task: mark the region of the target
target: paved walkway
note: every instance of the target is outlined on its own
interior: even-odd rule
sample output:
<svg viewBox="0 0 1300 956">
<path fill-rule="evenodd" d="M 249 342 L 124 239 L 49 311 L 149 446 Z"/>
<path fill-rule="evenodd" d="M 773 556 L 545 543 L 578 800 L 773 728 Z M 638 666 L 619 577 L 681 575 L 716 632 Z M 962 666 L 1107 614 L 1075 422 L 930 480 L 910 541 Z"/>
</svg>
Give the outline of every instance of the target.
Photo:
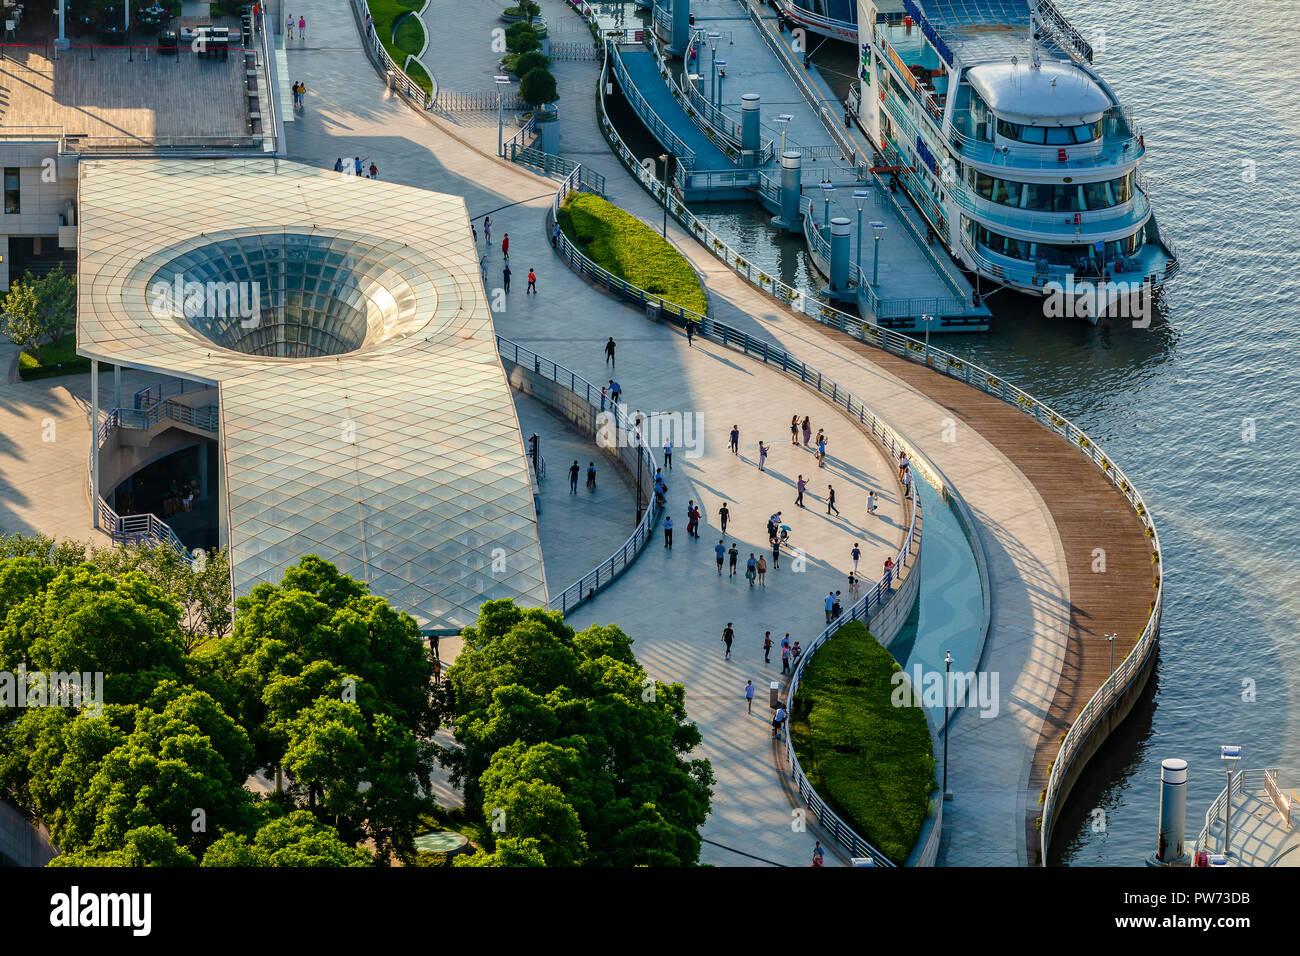
<svg viewBox="0 0 1300 956">
<path fill-rule="evenodd" d="M 592 289 L 555 259 L 544 226 L 555 183 L 494 160 L 496 129 L 470 116 L 453 137 L 385 93 L 361 47 L 349 10 L 305 1 L 304 8 L 323 49 L 290 50 L 290 72 L 309 86 L 308 110 L 289 134 L 291 158 L 328 167 L 341 153 L 373 157 L 384 178 L 463 195 L 477 224 L 490 212 L 496 241 L 509 232 L 515 284 L 495 322 L 501 334 L 554 358 L 594 382 L 607 379 L 602 346 L 611 333 L 618 341 L 618 377 L 630 412 L 679 412 L 698 428 L 698 456 L 679 440 L 669 481 L 669 512 L 677 525 L 673 549 L 665 549 L 661 534 L 618 583 L 571 617 L 579 629 L 595 621 L 619 623 L 634 639 L 639 656 L 653 677 L 687 684 L 689 713 L 705 733 L 701 753 L 712 761 L 718 778 L 714 812 L 705 828 L 707 862 L 807 864 L 815 834 L 792 829 L 792 805 L 775 770 L 764 688 L 780 671 L 779 652 L 764 666 L 760 647 L 764 629 L 805 642 L 825 625 L 821 599 L 829 589 L 846 590 L 852 544 L 863 545 L 862 569 L 876 572 L 902 541 L 901 505 L 891 462 L 830 405 L 763 366 L 712 346 L 689 349 L 681 334 L 645 319 Z M 725 500 L 733 515 L 726 542 L 736 541 L 743 562 L 764 545 L 768 514 L 782 509 L 807 559 L 798 571 L 787 554 L 762 588 L 716 573 L 713 550 L 718 538 L 718 510 Z M 831 436 L 826 467 L 820 470 L 807 450 L 789 444 L 789 420 L 798 411 Z M 558 64 L 560 74 L 576 81 L 565 87 L 565 102 L 589 97 L 593 63 Z M 684 534 L 687 500 L 702 504 L 707 518 L 698 542 Z M 795 509 L 793 484 L 800 473 L 810 478 L 807 510 Z M 730 620 L 738 635 L 732 661 L 724 661 L 721 631 Z M 746 715 L 742 692 L 748 678 L 761 688 L 754 715 Z M 880 516 L 867 520 L 864 501 L 867 488 L 882 491 Z M 539 295 L 526 296 L 519 280 L 531 266 L 539 271 Z M 835 484 L 841 516 L 825 515 L 826 484 Z M 767 471 L 759 472 L 755 453 L 760 438 L 772 446 Z M 741 453 L 733 456 L 725 446 L 732 423 L 741 426 Z M 498 276 L 502 258 L 496 245 L 487 258 L 490 279 Z"/>
</svg>

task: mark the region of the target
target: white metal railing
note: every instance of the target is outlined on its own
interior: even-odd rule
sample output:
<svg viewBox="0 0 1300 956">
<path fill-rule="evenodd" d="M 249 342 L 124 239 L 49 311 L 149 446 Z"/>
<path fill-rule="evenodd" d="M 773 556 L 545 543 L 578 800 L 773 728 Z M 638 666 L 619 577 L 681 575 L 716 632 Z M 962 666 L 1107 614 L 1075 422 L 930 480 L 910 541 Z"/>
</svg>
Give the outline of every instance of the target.
<svg viewBox="0 0 1300 956">
<path fill-rule="evenodd" d="M 656 112 L 639 90 L 632 82 L 616 45 L 606 40 L 606 60 L 613 63 L 614 72 L 625 97 L 656 139 L 676 156 L 678 169 L 693 169 L 696 164 L 696 154 L 667 124 Z M 604 86 L 602 82 L 601 95 L 603 99 Z"/>
<path fill-rule="evenodd" d="M 1271 774 L 1274 782 L 1280 768 L 1271 768 L 1265 769 L 1253 768 L 1234 773 L 1232 781 L 1231 795 L 1226 785 L 1206 811 L 1203 827 L 1198 835 L 1195 847 L 1197 851 L 1208 851 L 1210 830 L 1223 823 L 1225 806 L 1232 797 L 1241 794 L 1249 781 L 1251 787 L 1259 787 Z M 1228 847 L 1223 846 L 1221 838 L 1219 844 L 1219 852 L 1227 852 Z"/>
<path fill-rule="evenodd" d="M 497 346 L 500 355 L 583 398 L 591 409 L 593 433 L 600 430 L 606 420 L 614 422 L 620 460 L 635 474 L 640 471 L 646 494 L 645 509 L 632 535 L 613 554 L 548 601 L 548 608 L 566 614 L 607 587 L 632 563 L 650 539 L 661 510 L 651 492 L 657 464 L 652 451 L 621 407 L 610 402 L 607 409 L 600 389 L 579 375 L 540 356 L 536 353 L 498 335 Z M 573 187 L 577 171 L 567 179 L 561 189 Z"/>
<path fill-rule="evenodd" d="M 405 73 L 390 57 L 377 34 L 365 0 L 352 0 L 354 10 L 363 27 L 367 48 L 373 58 L 377 61 L 380 71 L 388 75 L 391 87 L 412 104 L 425 111 L 431 110 L 439 92 L 436 80 L 427 70 L 433 89 L 429 94 Z"/>
</svg>

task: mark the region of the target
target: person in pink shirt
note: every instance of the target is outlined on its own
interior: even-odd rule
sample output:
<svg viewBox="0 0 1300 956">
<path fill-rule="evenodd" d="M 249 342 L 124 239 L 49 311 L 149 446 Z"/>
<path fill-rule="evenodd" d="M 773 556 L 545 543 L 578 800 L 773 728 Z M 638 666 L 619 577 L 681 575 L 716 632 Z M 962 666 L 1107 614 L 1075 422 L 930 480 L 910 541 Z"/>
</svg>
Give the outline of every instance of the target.
<svg viewBox="0 0 1300 956">
<path fill-rule="evenodd" d="M 306 18 L 300 15 L 298 20 L 299 38 L 305 40 L 306 36 Z"/>
</svg>

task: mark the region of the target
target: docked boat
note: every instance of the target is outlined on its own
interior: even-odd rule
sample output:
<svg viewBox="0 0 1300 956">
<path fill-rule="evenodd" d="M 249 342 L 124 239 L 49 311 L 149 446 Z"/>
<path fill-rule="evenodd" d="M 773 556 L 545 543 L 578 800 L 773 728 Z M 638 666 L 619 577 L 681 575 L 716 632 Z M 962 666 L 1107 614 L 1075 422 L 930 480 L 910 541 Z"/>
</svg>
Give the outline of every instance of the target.
<svg viewBox="0 0 1300 956">
<path fill-rule="evenodd" d="M 1150 318 L 1152 300 L 1179 269 L 1176 251 L 1160 233 L 1140 166 L 1145 154 L 1145 139 L 1109 85 L 1093 67 L 1093 49 L 1050 0 L 857 0 L 851 17 L 862 61 L 849 106 L 881 154 L 881 166 L 904 188 L 935 234 L 963 268 L 991 284 L 1046 298 L 1045 314 L 1097 320 L 1100 315 Z M 838 0 L 782 0 L 790 18 L 833 37 L 850 20 Z"/>
</svg>

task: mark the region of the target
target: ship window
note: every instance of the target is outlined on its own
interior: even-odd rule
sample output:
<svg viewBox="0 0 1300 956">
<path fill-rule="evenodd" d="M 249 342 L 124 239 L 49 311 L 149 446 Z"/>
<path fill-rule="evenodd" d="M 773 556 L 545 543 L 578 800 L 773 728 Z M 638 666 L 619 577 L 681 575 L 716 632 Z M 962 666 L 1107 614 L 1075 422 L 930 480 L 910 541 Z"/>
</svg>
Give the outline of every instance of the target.
<svg viewBox="0 0 1300 956">
<path fill-rule="evenodd" d="M 1074 143 L 1073 130 L 1069 127 L 1044 128 L 1045 139 L 1046 145 L 1068 145 Z"/>
</svg>

